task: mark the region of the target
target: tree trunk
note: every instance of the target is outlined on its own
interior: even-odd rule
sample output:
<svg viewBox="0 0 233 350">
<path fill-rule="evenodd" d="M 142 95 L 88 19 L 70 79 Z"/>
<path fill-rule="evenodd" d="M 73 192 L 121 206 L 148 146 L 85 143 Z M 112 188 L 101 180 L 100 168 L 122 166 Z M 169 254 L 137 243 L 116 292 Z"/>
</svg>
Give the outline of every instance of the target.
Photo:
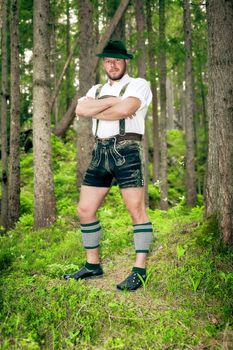
<svg viewBox="0 0 233 350">
<path fill-rule="evenodd" d="M 18 0 L 12 0 L 11 5 L 11 76 L 11 106 L 10 129 L 10 157 L 9 180 L 9 209 L 8 215 L 9 227 L 13 228 L 20 215 L 20 88 L 19 55 L 19 5 Z"/>
<path fill-rule="evenodd" d="M 1 72 L 2 70 L 1 89 L 1 149 L 2 171 L 2 181 L 1 216 L 1 224 L 6 230 L 8 225 L 8 170 L 7 147 L 7 100 L 9 99 L 8 92 L 8 71 L 7 48 L 7 11 L 8 1 L 4 1 L 2 5 L 2 27 L 1 44 L 2 67 Z"/>
<path fill-rule="evenodd" d="M 89 88 L 94 84 L 95 80 L 95 73 L 93 65 L 93 59 L 94 53 L 93 51 L 95 40 L 93 36 L 94 29 L 93 26 L 93 7 L 90 0 L 85 0 L 79 3 L 79 12 L 80 34 L 80 42 L 79 49 L 80 47 L 79 66 L 79 81 L 80 83 L 79 88 L 79 92 L 81 95 L 85 95 Z M 78 159 L 77 176 L 78 186 L 80 186 L 82 182 L 83 176 L 86 169 L 90 160 L 91 152 L 93 145 L 93 140 L 91 128 L 91 118 L 80 118 L 78 122 Z"/>
<path fill-rule="evenodd" d="M 70 7 L 69 0 L 66 0 L 66 59 L 68 59 L 70 55 Z M 70 82 L 71 84 L 70 77 L 70 64 L 67 68 L 66 75 L 66 97 L 66 110 L 68 109 L 70 102 L 70 93 L 71 95 L 70 89 Z"/>
<path fill-rule="evenodd" d="M 191 23 L 190 4 L 189 0 L 183 0 L 184 14 L 184 29 L 185 51 L 186 56 L 185 63 L 185 109 L 186 113 L 185 118 L 185 127 L 186 149 L 186 178 L 187 200 L 187 204 L 190 206 L 195 206 L 197 198 L 196 187 L 195 160 L 194 130 L 194 104 L 193 85 L 192 62 L 192 47 L 191 34 L 192 30 L 191 27 Z"/>
<path fill-rule="evenodd" d="M 166 84 L 167 105 L 167 130 L 171 130 L 174 129 L 174 101 L 173 88 L 172 81 L 170 77 L 167 77 Z"/>
<path fill-rule="evenodd" d="M 207 142 L 208 138 L 208 120 L 206 104 L 206 96 L 205 87 L 202 74 L 203 70 L 200 62 L 199 65 L 199 73 L 200 89 L 202 105 L 202 119 L 201 121 L 202 125 L 201 125 L 204 129 L 205 139 L 205 143 Z"/>
<path fill-rule="evenodd" d="M 233 124 L 232 120 L 233 110 L 233 32 L 233 7 L 231 1 L 217 0 L 208 0 L 207 5 L 208 45 L 208 68 L 209 82 L 208 105 L 209 129 L 208 160 L 207 180 L 206 189 L 206 216 L 217 214 L 222 235 L 224 242 L 233 248 L 233 168 Z"/>
<path fill-rule="evenodd" d="M 138 32 L 137 39 L 137 46 L 139 51 L 138 62 L 138 73 L 140 77 L 146 79 L 146 49 L 144 36 L 145 30 L 145 19 L 143 5 L 143 1 L 141 0 L 136 0 L 135 3 L 136 26 L 137 34 Z M 145 180 L 145 203 L 148 208 L 149 205 L 148 185 L 149 175 L 148 169 L 149 163 L 149 159 L 148 155 L 149 149 L 148 140 L 147 123 L 145 123 L 145 132 L 143 144 L 144 152 L 144 159 L 145 165 L 144 163 L 145 174 L 144 172 Z"/>
<path fill-rule="evenodd" d="M 166 111 L 166 59 L 165 36 L 165 0 L 159 0 L 159 39 L 160 43 L 159 62 L 160 84 L 160 144 L 161 150 L 160 173 L 160 193 L 161 197 L 160 204 L 161 209 L 166 210 L 168 207 L 167 169 L 167 151 L 166 128 L 167 124 Z"/>
<path fill-rule="evenodd" d="M 57 21 L 56 14 L 51 11 L 50 28 L 51 26 L 50 35 L 50 41 L 51 51 L 50 66 L 51 78 L 53 90 L 52 92 L 51 103 L 51 111 L 54 115 L 54 120 L 55 126 L 58 122 L 59 118 L 59 114 L 58 99 L 56 95 L 54 98 L 55 91 L 56 93 L 58 83 L 57 80 L 57 56 L 56 52 L 57 48 L 56 39 L 56 31 Z"/>
<path fill-rule="evenodd" d="M 34 1 L 33 26 L 33 42 L 34 40 L 33 57 L 33 140 L 34 162 L 34 221 L 35 227 L 47 227 L 55 221 L 55 202 L 53 176 L 52 172 L 51 159 L 50 120 L 50 112 L 49 63 L 49 55 L 50 51 L 49 42 L 49 1 L 45 0 Z"/>
<path fill-rule="evenodd" d="M 147 30 L 149 34 L 148 42 L 149 48 L 149 66 L 150 78 L 152 94 L 152 106 L 153 128 L 153 182 L 159 181 L 159 132 L 158 109 L 158 101 L 157 90 L 156 73 L 156 69 L 154 49 L 155 44 L 153 38 L 154 34 L 153 32 L 152 23 L 151 0 L 146 0 L 147 23 Z"/>
<path fill-rule="evenodd" d="M 125 12 L 127 8 L 129 1 L 130 0 L 121 0 L 121 2 L 113 18 L 105 32 L 102 37 L 101 40 L 97 46 L 95 52 L 101 52 L 103 49 L 106 43 L 110 38 L 118 23 L 121 18 Z M 63 136 L 65 133 L 70 124 L 72 123 L 75 116 L 74 114 L 75 108 L 77 104 L 77 101 L 80 95 L 79 91 L 74 97 L 67 111 L 61 121 L 56 126 L 53 130 L 54 134 L 58 136 Z M 95 71 L 97 67 L 99 59 L 99 58 L 94 55 L 94 52 L 92 57 L 93 63 L 93 71 Z M 79 5 L 83 6 L 82 1 Z M 89 86 L 90 88 L 90 83 Z"/>
</svg>

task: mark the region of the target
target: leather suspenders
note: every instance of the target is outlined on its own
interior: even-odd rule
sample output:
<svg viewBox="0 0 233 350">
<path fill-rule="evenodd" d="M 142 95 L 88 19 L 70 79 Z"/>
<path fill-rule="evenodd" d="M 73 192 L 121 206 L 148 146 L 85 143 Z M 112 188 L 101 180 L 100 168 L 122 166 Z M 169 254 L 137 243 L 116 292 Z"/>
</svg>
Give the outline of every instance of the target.
<svg viewBox="0 0 233 350">
<path fill-rule="evenodd" d="M 123 136 L 124 134 L 125 136 L 125 119 L 120 119 L 119 122 L 119 135 Z M 95 99 L 98 99 L 110 97 L 110 95 L 106 95 L 99 97 L 102 89 L 102 85 L 101 85 L 97 87 L 95 94 Z M 126 89 L 129 84 L 130 83 L 128 83 L 124 85 L 120 91 L 119 95 L 117 96 L 121 97 L 125 93 Z M 99 122 L 98 118 L 96 121 L 96 125 L 95 136 L 97 136 L 98 127 L 99 123 Z"/>
</svg>

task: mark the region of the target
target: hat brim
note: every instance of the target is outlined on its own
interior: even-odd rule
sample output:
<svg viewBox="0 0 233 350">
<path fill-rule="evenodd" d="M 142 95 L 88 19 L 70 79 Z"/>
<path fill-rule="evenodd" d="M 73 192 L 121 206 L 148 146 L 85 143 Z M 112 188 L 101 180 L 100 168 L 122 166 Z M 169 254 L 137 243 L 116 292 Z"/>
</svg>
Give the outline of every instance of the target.
<svg viewBox="0 0 233 350">
<path fill-rule="evenodd" d="M 95 56 L 102 57 L 116 58 L 123 59 L 133 59 L 133 55 L 129 53 L 128 54 L 124 54 L 111 52 L 106 52 L 104 53 L 95 54 L 97 55 Z"/>
</svg>

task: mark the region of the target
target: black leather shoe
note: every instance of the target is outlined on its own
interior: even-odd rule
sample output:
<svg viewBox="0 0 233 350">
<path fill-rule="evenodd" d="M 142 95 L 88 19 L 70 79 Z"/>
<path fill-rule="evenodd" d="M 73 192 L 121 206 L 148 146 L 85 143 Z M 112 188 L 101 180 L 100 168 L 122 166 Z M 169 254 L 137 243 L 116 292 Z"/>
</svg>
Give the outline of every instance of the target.
<svg viewBox="0 0 233 350">
<path fill-rule="evenodd" d="M 143 283 L 142 282 L 137 273 L 133 272 L 126 278 L 126 279 L 119 284 L 117 285 L 117 289 L 122 290 L 134 291 L 140 287 L 141 287 Z M 144 275 L 140 277 L 145 281 L 146 277 L 146 275 Z"/>
<path fill-rule="evenodd" d="M 85 266 L 78 271 L 74 272 L 75 273 L 65 275 L 64 277 L 66 280 L 73 279 L 79 280 L 80 279 L 85 279 L 98 278 L 103 276 L 103 271 L 101 266 L 98 268 L 94 270 L 88 270 Z"/>
</svg>

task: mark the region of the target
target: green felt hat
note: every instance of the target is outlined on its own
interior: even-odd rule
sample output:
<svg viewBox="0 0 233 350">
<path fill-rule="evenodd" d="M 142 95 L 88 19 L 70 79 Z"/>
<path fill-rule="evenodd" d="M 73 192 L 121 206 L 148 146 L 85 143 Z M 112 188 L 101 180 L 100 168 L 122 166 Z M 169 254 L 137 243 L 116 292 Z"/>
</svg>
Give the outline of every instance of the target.
<svg viewBox="0 0 233 350">
<path fill-rule="evenodd" d="M 122 59 L 132 59 L 133 57 L 133 55 L 129 53 L 128 53 L 123 41 L 119 40 L 110 40 L 106 45 L 101 53 L 95 55 L 101 57 L 119 58 Z"/>
</svg>

